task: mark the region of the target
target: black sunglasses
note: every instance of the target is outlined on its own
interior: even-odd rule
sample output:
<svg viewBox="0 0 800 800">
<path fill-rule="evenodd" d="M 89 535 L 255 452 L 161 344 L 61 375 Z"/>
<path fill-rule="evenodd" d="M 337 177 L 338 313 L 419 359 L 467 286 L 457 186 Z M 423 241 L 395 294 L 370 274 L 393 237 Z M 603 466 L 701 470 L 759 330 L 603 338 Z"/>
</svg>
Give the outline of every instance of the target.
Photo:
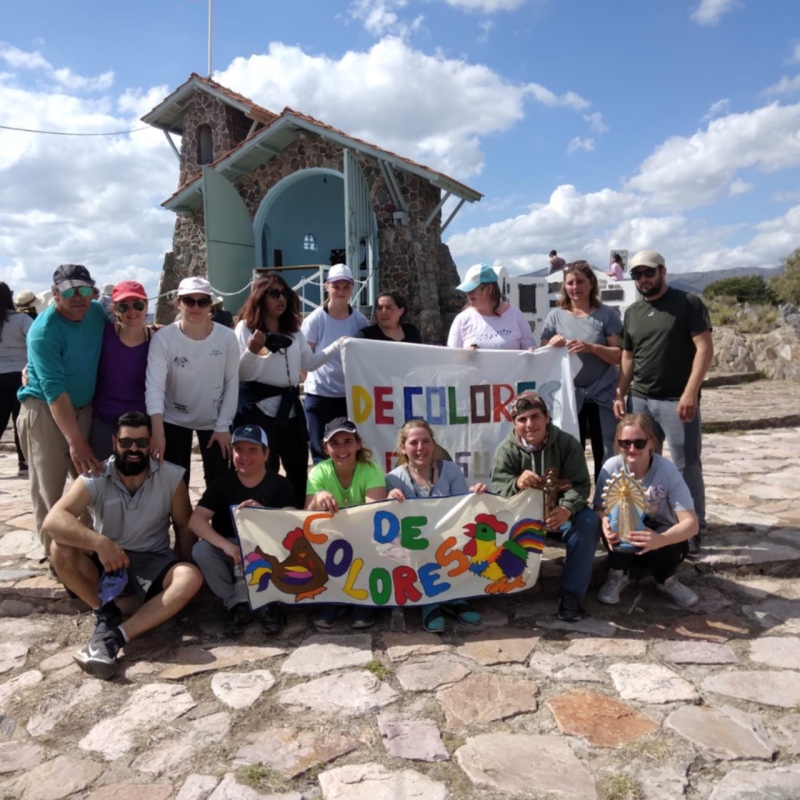
<svg viewBox="0 0 800 800">
<path fill-rule="evenodd" d="M 116 304 L 116 309 L 121 313 L 126 313 L 131 307 L 137 311 L 143 311 L 146 307 L 146 302 L 141 300 L 136 300 L 130 303 L 126 302 L 120 302 Z"/>
<path fill-rule="evenodd" d="M 129 449 L 135 444 L 137 448 L 142 449 L 149 447 L 150 441 L 150 437 L 140 437 L 136 438 L 126 437 L 117 438 L 117 442 L 120 447 L 124 449 Z"/>
<path fill-rule="evenodd" d="M 657 273 L 657 268 L 651 267 L 647 267 L 647 268 L 631 271 L 631 276 L 634 281 L 638 280 L 642 278 L 653 278 Z"/>
<path fill-rule="evenodd" d="M 187 296 L 182 296 L 180 299 L 186 306 L 191 307 L 208 308 L 212 303 L 212 299 L 208 296 L 198 299 Z"/>
<path fill-rule="evenodd" d="M 280 289 L 272 288 L 266 291 L 266 294 L 272 299 L 276 300 L 282 297 L 286 298 L 288 300 L 292 295 L 292 291 L 287 288 Z"/>
<path fill-rule="evenodd" d="M 617 441 L 617 443 L 620 449 L 627 450 L 633 447 L 638 450 L 642 450 L 646 448 L 648 444 L 648 439 L 635 439 L 631 440 L 621 439 Z"/>
</svg>

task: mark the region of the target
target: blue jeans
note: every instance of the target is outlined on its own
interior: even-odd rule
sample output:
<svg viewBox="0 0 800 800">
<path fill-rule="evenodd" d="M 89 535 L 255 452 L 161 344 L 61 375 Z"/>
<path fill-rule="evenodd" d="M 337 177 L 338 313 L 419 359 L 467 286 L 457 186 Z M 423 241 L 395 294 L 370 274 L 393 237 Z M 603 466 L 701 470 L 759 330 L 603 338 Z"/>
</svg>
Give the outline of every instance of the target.
<svg viewBox="0 0 800 800">
<path fill-rule="evenodd" d="M 678 417 L 677 410 L 678 400 L 645 398 L 630 395 L 629 400 L 629 409 L 634 413 L 644 414 L 652 419 L 655 434 L 659 442 L 659 451 L 665 439 L 669 444 L 671 459 L 681 474 L 693 498 L 696 513 L 702 527 L 705 527 L 705 490 L 701 458 L 702 436 L 700 409 L 691 422 L 683 423 Z"/>
<path fill-rule="evenodd" d="M 328 397 L 319 395 L 305 394 L 305 406 L 306 418 L 310 441 L 309 442 L 313 463 L 316 464 L 328 457 L 323 448 L 322 440 L 326 424 L 339 416 L 347 417 L 347 403 L 345 397 Z"/>
<path fill-rule="evenodd" d="M 590 581 L 595 554 L 601 535 L 600 521 L 592 509 L 586 506 L 557 532 L 548 533 L 548 538 L 555 538 L 566 544 L 566 555 L 561 582 L 562 592 L 566 592 L 581 598 L 585 595 Z"/>
</svg>

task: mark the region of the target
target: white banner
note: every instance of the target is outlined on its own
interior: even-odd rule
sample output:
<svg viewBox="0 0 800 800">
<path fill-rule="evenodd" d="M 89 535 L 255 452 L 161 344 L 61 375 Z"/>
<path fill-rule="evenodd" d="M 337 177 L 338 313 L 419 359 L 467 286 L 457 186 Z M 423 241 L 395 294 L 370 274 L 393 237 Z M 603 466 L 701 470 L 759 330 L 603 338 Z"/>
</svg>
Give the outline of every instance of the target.
<svg viewBox="0 0 800 800">
<path fill-rule="evenodd" d="M 466 350 L 424 345 L 384 342 L 351 338 L 344 344 L 343 351 L 349 416 L 356 424 L 366 446 L 373 451 L 375 461 L 388 473 L 395 465 L 393 457 L 398 429 L 410 418 L 423 418 L 433 426 L 437 439 L 463 471 L 468 481 L 488 481 L 495 449 L 512 427 L 506 404 L 519 392 L 533 389 L 544 399 L 557 426 L 578 438 L 578 425 L 570 358 L 566 348 L 546 347 L 532 352 L 522 351 Z"/>
<path fill-rule="evenodd" d="M 253 609 L 275 601 L 287 603 L 342 603 L 376 606 L 413 606 L 483 595 L 516 592 L 536 583 L 546 533 L 542 526 L 543 496 L 541 490 L 527 490 L 510 499 L 487 494 L 442 498 L 409 499 L 401 503 L 389 501 L 344 508 L 334 515 L 316 512 L 246 508 L 233 511 L 242 551 L 250 601 Z"/>
</svg>

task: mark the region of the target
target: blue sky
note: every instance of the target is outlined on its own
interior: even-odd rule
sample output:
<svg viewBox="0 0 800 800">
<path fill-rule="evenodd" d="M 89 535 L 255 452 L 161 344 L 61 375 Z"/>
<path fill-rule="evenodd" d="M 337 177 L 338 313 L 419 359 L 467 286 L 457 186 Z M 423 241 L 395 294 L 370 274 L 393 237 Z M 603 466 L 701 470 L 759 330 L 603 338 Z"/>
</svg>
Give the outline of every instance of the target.
<svg viewBox="0 0 800 800">
<path fill-rule="evenodd" d="M 506 265 L 513 273 L 544 266 L 549 249 L 605 267 L 609 248 L 661 249 L 671 272 L 773 264 L 800 244 L 800 19 L 795 0 L 671 0 L 664 2 L 573 0 L 305 0 L 293 4 L 250 0 L 217 0 L 214 9 L 214 78 L 275 111 L 290 106 L 378 144 L 442 170 L 484 193 L 484 200 L 461 210 L 445 235 L 460 270 L 481 259 Z M 175 217 L 159 204 L 176 189 L 177 163 L 162 133 L 147 130 L 120 137 L 55 137 L 0 130 L 0 277 L 15 289 L 45 287 L 56 264 L 73 260 L 87 264 L 102 282 L 137 277 L 154 292 Z M 137 129 L 140 117 L 193 72 L 206 73 L 207 0 L 142 0 L 134 4 L 32 0 L 5 11 L 0 37 L 0 125 L 84 133 Z"/>
</svg>

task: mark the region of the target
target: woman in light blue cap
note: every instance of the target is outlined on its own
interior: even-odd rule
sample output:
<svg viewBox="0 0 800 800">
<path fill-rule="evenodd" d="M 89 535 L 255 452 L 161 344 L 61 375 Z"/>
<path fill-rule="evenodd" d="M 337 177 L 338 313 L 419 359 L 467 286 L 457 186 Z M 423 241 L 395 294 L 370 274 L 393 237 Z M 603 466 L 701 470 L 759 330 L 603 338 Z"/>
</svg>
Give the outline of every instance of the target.
<svg viewBox="0 0 800 800">
<path fill-rule="evenodd" d="M 534 346 L 531 325 L 521 312 L 504 300 L 499 285 L 497 268 L 481 263 L 468 268 L 464 281 L 456 288 L 467 295 L 467 307 L 455 317 L 449 333 L 447 346 L 452 348 L 477 349 L 532 350 Z"/>
</svg>

